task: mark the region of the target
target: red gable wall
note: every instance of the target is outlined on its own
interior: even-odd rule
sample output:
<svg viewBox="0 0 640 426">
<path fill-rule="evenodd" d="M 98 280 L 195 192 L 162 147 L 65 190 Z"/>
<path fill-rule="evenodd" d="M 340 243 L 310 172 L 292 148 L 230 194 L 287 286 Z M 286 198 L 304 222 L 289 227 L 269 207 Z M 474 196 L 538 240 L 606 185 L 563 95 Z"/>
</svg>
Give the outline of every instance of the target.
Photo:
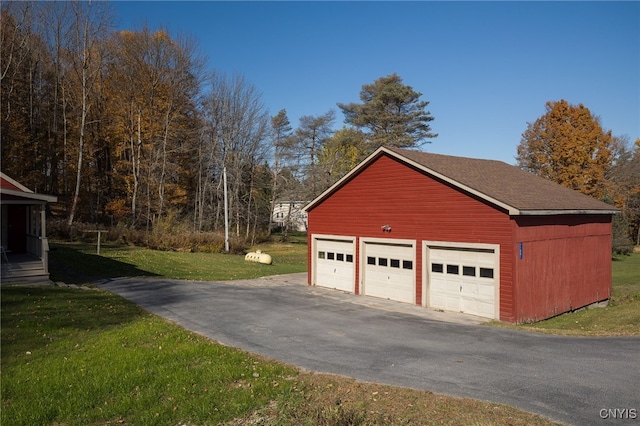
<svg viewBox="0 0 640 426">
<path fill-rule="evenodd" d="M 512 285 L 512 268 L 514 256 L 514 245 L 512 237 L 513 225 L 508 215 L 478 199 L 451 187 L 387 156 L 381 156 L 328 198 L 309 211 L 309 247 L 313 233 L 365 237 L 378 237 L 416 240 L 416 304 L 420 304 L 422 299 L 422 240 L 500 244 L 500 318 L 504 321 L 515 321 Z M 380 227 L 388 223 L 392 229 L 391 233 L 384 233 Z M 357 251 L 355 256 L 358 275 L 360 255 Z M 359 282 L 360 276 L 356 276 L 356 292 L 359 292 Z"/>
<path fill-rule="evenodd" d="M 15 185 L 1 177 L 0 178 L 0 188 L 12 190 L 22 191 L 22 189 L 21 189 Z"/>
</svg>

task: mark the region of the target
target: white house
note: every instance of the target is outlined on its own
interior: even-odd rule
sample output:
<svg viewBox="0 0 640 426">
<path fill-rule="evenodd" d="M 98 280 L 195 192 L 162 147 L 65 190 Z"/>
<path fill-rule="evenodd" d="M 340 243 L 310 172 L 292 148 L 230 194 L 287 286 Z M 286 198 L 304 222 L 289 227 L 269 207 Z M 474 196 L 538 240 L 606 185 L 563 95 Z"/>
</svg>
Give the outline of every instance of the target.
<svg viewBox="0 0 640 426">
<path fill-rule="evenodd" d="M 296 231 L 307 232 L 307 214 L 302 208 L 309 202 L 301 201 L 293 201 L 283 200 L 281 201 L 277 201 L 274 206 L 273 216 L 272 218 L 275 226 L 285 228 L 285 227 L 290 231 Z"/>
</svg>

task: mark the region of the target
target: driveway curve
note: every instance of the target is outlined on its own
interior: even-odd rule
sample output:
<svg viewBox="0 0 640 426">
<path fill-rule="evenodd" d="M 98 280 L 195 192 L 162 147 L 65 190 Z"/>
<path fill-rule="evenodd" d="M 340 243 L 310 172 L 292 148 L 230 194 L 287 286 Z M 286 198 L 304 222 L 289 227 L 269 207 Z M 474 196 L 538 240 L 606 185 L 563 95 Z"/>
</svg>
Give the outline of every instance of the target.
<svg viewBox="0 0 640 426">
<path fill-rule="evenodd" d="M 638 423 L 640 419 L 640 337 L 598 338 L 551 336 L 483 326 L 476 317 L 430 311 L 419 307 L 303 285 L 306 273 L 230 282 L 200 282 L 150 278 L 119 278 L 96 283 L 100 288 L 119 294 L 151 312 L 224 344 L 259 354 L 312 371 L 348 376 L 364 381 L 382 383 L 507 404 L 568 424 L 585 425 Z"/>
</svg>

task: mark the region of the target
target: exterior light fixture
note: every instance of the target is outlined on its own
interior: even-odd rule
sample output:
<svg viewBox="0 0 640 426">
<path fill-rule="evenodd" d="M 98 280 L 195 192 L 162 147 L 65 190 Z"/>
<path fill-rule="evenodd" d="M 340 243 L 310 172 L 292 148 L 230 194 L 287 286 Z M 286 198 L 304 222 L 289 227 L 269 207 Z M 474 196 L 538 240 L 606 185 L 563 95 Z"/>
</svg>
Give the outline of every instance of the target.
<svg viewBox="0 0 640 426">
<path fill-rule="evenodd" d="M 390 225 L 386 224 L 381 227 L 381 228 L 383 232 L 388 232 L 390 233 L 392 229 Z"/>
</svg>

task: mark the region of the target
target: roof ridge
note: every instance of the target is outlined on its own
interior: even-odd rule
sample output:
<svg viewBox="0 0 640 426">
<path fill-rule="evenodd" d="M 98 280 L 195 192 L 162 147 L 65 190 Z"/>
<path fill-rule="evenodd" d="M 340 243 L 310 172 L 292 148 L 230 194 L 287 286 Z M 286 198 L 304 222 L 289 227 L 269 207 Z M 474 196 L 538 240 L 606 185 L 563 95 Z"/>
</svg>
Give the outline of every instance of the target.
<svg viewBox="0 0 640 426">
<path fill-rule="evenodd" d="M 400 148 L 388 148 L 387 150 L 395 154 L 415 162 L 428 169 L 441 174 L 453 181 L 473 189 L 478 195 L 483 194 L 487 197 L 513 207 L 520 211 L 567 211 L 571 212 L 588 211 L 617 212 L 616 208 L 595 198 L 542 177 L 500 160 L 482 159 L 454 156 Z M 473 169 L 473 165 L 482 167 L 482 169 Z M 460 167 L 463 161 L 466 167 Z M 484 168 L 489 165 L 489 169 Z"/>
</svg>

